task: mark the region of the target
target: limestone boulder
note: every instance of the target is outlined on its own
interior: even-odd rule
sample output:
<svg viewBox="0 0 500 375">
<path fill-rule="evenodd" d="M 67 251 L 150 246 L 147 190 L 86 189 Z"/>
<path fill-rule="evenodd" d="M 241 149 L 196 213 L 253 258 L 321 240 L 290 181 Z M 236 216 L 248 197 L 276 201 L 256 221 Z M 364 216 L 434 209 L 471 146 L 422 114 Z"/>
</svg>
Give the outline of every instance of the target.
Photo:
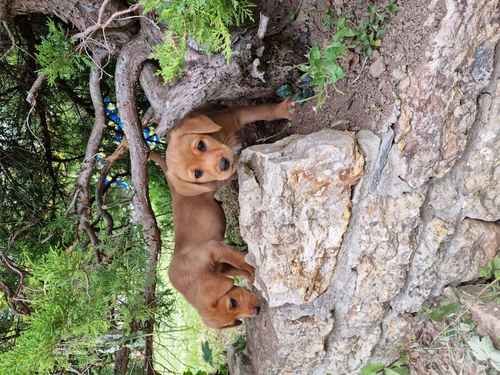
<svg viewBox="0 0 500 375">
<path fill-rule="evenodd" d="M 351 188 L 359 179 L 363 172 L 364 161 L 353 134 L 332 130 L 324 130 L 304 137 L 291 136 L 273 144 L 255 146 L 244 150 L 241 156 L 239 172 L 240 228 L 242 237 L 248 244 L 250 262 L 258 266 L 256 272 L 256 285 L 266 299 L 271 308 L 284 305 L 309 303 L 323 293 L 330 283 L 341 243 L 349 222 L 351 210 Z"/>
</svg>

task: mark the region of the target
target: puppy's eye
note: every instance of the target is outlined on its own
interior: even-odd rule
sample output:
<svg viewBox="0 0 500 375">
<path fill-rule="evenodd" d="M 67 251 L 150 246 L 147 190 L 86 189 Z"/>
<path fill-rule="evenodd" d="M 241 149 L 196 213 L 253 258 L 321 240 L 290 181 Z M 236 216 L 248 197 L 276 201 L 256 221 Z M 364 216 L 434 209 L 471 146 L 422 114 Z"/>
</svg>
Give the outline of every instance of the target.
<svg viewBox="0 0 500 375">
<path fill-rule="evenodd" d="M 197 145 L 197 149 L 202 152 L 205 152 L 207 149 L 206 143 L 204 141 L 200 140 Z"/>
<path fill-rule="evenodd" d="M 195 169 L 194 173 L 194 177 L 197 178 L 197 179 L 202 177 L 203 175 L 203 171 L 199 169 Z"/>
<path fill-rule="evenodd" d="M 234 308 L 238 307 L 238 303 L 234 298 L 230 298 L 229 302 L 230 304 L 230 309 L 236 309 Z"/>
</svg>

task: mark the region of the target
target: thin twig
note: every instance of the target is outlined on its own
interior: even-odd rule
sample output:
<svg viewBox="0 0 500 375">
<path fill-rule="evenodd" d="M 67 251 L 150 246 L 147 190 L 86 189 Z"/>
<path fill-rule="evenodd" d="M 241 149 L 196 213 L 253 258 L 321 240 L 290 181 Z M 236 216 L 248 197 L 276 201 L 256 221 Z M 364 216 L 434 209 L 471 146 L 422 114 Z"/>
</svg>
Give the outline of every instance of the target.
<svg viewBox="0 0 500 375">
<path fill-rule="evenodd" d="M 28 92 L 28 94 L 26 98 L 26 100 L 33 108 L 36 104 L 36 99 L 39 91 L 42 85 L 45 81 L 47 77 L 44 73 L 40 73 Z"/>
<path fill-rule="evenodd" d="M 115 12 L 103 23 L 102 21 L 102 17 L 106 7 L 110 0 L 105 0 L 100 8 L 97 23 L 91 26 L 84 31 L 76 34 L 72 36 L 73 41 L 74 40 L 82 39 L 83 40 L 89 35 L 101 29 L 106 29 L 116 18 L 121 16 L 125 14 L 134 12 L 142 8 L 142 4 L 136 4 L 124 10 Z"/>
</svg>

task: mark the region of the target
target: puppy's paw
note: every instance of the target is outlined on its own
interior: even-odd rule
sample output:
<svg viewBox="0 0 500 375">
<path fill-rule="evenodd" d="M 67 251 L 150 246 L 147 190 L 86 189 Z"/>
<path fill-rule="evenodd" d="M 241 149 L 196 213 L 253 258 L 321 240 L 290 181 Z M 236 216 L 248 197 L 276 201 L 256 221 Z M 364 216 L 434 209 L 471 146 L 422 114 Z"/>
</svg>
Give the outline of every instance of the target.
<svg viewBox="0 0 500 375">
<path fill-rule="evenodd" d="M 291 99 L 289 98 L 276 105 L 277 115 L 277 117 L 282 118 L 284 118 L 290 120 L 292 119 L 296 109 L 296 103 Z"/>
</svg>

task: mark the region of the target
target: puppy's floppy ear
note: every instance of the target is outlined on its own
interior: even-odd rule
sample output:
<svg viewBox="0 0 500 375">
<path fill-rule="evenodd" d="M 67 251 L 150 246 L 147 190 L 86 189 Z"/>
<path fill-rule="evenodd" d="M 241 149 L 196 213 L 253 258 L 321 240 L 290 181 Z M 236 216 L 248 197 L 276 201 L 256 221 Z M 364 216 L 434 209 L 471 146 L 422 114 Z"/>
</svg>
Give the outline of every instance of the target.
<svg viewBox="0 0 500 375">
<path fill-rule="evenodd" d="M 186 119 L 179 125 L 178 130 L 184 134 L 204 134 L 215 133 L 223 129 L 208 117 L 205 115 L 196 115 Z"/>
<path fill-rule="evenodd" d="M 217 182 L 210 182 L 197 184 L 186 181 L 180 179 L 172 173 L 167 173 L 167 177 L 170 183 L 178 194 L 185 196 L 194 196 L 210 192 L 217 190 L 218 186 Z"/>
</svg>

